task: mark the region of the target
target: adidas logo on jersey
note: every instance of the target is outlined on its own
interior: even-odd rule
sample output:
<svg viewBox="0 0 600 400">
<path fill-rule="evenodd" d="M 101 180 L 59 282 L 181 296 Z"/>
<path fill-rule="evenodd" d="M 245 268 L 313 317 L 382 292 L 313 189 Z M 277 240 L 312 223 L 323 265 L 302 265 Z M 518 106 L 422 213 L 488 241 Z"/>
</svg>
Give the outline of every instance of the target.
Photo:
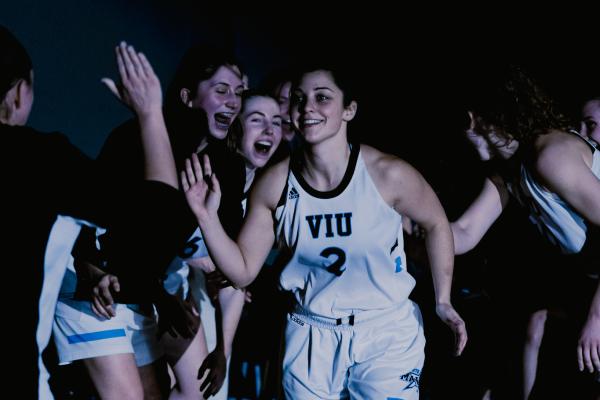
<svg viewBox="0 0 600 400">
<path fill-rule="evenodd" d="M 295 188 L 293 186 L 289 192 L 288 198 L 290 199 L 290 200 L 299 198 L 299 194 Z"/>
</svg>

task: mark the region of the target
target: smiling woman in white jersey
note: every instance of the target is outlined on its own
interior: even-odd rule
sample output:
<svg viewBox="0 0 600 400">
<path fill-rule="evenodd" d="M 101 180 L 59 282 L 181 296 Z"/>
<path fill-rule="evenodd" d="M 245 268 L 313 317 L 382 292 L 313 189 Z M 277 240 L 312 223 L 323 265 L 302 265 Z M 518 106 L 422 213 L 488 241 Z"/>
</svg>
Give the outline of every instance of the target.
<svg viewBox="0 0 600 400">
<path fill-rule="evenodd" d="M 436 196 L 420 174 L 402 160 L 367 146 L 347 144 L 347 125 L 356 115 L 357 105 L 343 76 L 333 68 L 319 66 L 305 69 L 294 81 L 292 92 L 292 122 L 303 139 L 300 153 L 273 166 L 256 182 L 250 197 L 248 212 L 237 243 L 228 238 L 216 215 L 220 194 L 217 177 L 212 172 L 208 158 L 204 159 L 203 169 L 195 155 L 188 163 L 182 180 L 190 205 L 197 216 L 209 250 L 225 274 L 237 285 L 246 286 L 256 277 L 274 241 L 290 258 L 280 278 L 282 286 L 293 293 L 297 302 L 296 309 L 288 315 L 283 384 L 287 398 L 394 398 L 417 399 L 419 378 L 424 358 L 424 337 L 418 308 L 407 297 L 415 282 L 405 271 L 401 234 L 401 215 L 406 215 L 421 224 L 427 232 L 427 243 L 434 280 L 438 315 L 456 334 L 456 352 L 461 353 L 467 339 L 464 323 L 450 303 L 450 289 L 453 269 L 452 240 L 447 220 Z"/>
</svg>

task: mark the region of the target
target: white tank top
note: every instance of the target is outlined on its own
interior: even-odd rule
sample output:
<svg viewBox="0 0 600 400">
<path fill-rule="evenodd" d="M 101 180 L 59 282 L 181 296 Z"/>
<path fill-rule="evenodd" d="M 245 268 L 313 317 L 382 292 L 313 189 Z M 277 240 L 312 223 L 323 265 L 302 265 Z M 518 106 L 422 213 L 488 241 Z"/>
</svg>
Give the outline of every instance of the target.
<svg viewBox="0 0 600 400">
<path fill-rule="evenodd" d="M 523 196 L 520 196 L 530 209 L 530 218 L 538 227 L 543 234 L 554 244 L 559 246 L 563 253 L 570 254 L 580 252 L 586 240 L 587 228 L 585 219 L 565 201 L 556 194 L 549 191 L 537 182 L 529 170 L 523 165 L 521 169 L 521 175 L 520 188 Z M 594 143 L 588 140 L 575 131 L 569 131 L 585 141 L 592 149 L 593 154 L 592 173 L 600 179 L 600 153 Z"/>
<path fill-rule="evenodd" d="M 395 306 L 406 301 L 415 284 L 413 277 L 406 270 L 406 258 L 404 253 L 401 216 L 384 201 L 373 182 L 362 159 L 359 146 L 353 146 L 348 166 L 341 183 L 336 189 L 328 192 L 320 192 L 310 187 L 293 165 L 288 177 L 286 189 L 276 210 L 276 241 L 280 251 L 291 258 L 280 275 L 280 285 L 284 289 L 292 292 L 297 302 L 306 310 L 314 314 L 335 318 L 345 317 L 362 311 L 379 310 Z"/>
</svg>

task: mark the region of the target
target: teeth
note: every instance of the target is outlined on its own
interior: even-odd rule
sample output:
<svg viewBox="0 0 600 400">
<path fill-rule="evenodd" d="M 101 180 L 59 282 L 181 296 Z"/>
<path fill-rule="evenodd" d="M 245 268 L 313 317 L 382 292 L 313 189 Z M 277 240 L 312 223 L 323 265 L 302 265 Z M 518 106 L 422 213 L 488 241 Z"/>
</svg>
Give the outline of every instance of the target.
<svg viewBox="0 0 600 400">
<path fill-rule="evenodd" d="M 263 140 L 259 141 L 257 141 L 254 146 L 258 152 L 264 153 L 268 153 L 272 147 L 273 145 L 273 143 L 269 141 Z"/>
<path fill-rule="evenodd" d="M 312 119 L 306 119 L 308 120 L 304 120 L 303 123 L 305 125 L 313 125 L 317 124 L 321 122 L 320 120 Z"/>
<path fill-rule="evenodd" d="M 215 121 L 219 124 L 227 127 L 231 124 L 233 117 L 234 114 L 229 112 L 226 112 L 222 113 L 217 113 L 214 115 Z"/>
</svg>

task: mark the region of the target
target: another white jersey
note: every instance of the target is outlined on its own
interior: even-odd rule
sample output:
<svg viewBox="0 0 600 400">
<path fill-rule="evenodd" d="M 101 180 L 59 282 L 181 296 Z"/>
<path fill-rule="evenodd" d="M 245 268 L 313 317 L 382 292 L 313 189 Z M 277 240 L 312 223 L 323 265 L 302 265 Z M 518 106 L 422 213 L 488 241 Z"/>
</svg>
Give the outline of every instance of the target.
<svg viewBox="0 0 600 400">
<path fill-rule="evenodd" d="M 386 309 L 406 301 L 415 284 L 413 277 L 406 270 L 406 258 L 403 251 L 402 217 L 384 201 L 372 180 L 362 159 L 359 146 L 353 146 L 346 174 L 337 188 L 328 192 L 319 192 L 308 185 L 299 172 L 293 166 L 288 176 L 286 191 L 276 211 L 276 240 L 280 251 L 291 256 L 280 277 L 280 283 L 283 289 L 291 291 L 299 305 L 311 313 L 335 318 L 339 318 L 365 311 Z"/>
<path fill-rule="evenodd" d="M 165 274 L 166 276 L 163 285 L 166 291 L 173 295 L 178 294 L 184 299 L 186 298 L 189 290 L 188 278 L 190 270 L 186 260 L 208 256 L 208 252 L 199 227 L 198 226 L 186 244 L 186 245 L 180 254 L 174 258 L 166 270 Z"/>
<path fill-rule="evenodd" d="M 70 270 L 75 274 L 71 252 L 83 225 L 93 226 L 87 222 L 67 216 L 58 215 L 49 235 L 44 260 L 44 280 L 39 305 L 39 318 L 36 335 L 39 352 L 38 363 L 40 369 L 39 386 L 39 399 L 53 399 L 48 382 L 49 374 L 42 359 L 42 353 L 47 346 L 51 335 L 56 306 L 59 296 L 63 294 L 63 289 L 67 290 L 65 285 L 72 285 L 69 289 L 71 295 L 75 292 L 76 280 L 65 283 Z"/>
<path fill-rule="evenodd" d="M 530 218 L 548 238 L 552 243 L 559 246 L 563 253 L 570 254 L 580 252 L 586 240 L 587 226 L 584 218 L 566 202 L 556 194 L 549 191 L 537 182 L 531 173 L 526 167 L 522 165 L 520 188 L 524 196 L 519 197 L 527 203 L 531 211 Z M 593 152 L 592 173 L 600 179 L 600 152 L 594 143 L 581 136 L 576 131 L 570 131 L 589 144 Z"/>
</svg>

